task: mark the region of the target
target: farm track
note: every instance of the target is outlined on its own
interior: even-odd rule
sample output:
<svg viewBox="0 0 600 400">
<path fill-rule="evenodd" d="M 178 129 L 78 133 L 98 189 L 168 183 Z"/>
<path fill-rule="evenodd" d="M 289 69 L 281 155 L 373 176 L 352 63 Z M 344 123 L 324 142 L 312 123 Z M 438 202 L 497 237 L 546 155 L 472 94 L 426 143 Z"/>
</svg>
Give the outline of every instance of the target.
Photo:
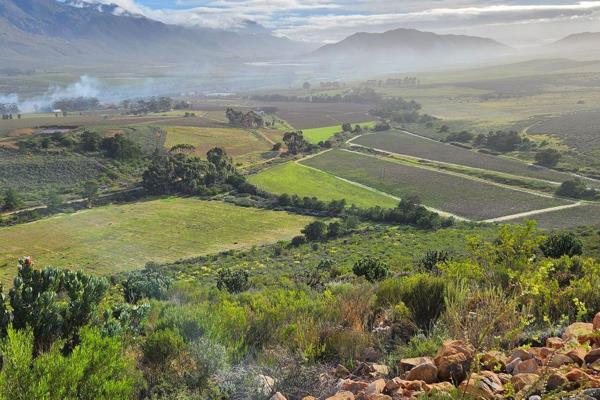
<svg viewBox="0 0 600 400">
<path fill-rule="evenodd" d="M 560 206 L 543 209 L 535 210 L 527 212 L 511 215 L 490 219 L 481 222 L 492 223 L 508 221 L 516 219 L 524 218 L 532 216 L 537 215 L 574 208 L 582 206 L 583 202 L 577 202 L 577 203 Z"/>
</svg>

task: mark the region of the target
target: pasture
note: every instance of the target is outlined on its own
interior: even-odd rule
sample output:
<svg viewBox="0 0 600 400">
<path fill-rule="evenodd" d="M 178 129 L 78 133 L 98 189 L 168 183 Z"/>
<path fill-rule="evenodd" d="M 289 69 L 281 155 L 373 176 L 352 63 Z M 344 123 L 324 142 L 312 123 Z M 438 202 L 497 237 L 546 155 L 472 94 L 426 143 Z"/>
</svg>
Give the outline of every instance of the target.
<svg viewBox="0 0 600 400">
<path fill-rule="evenodd" d="M 204 156 L 208 150 L 214 147 L 223 147 L 231 156 L 236 157 L 246 155 L 250 153 L 265 152 L 269 151 L 272 146 L 263 138 L 249 131 L 238 128 L 208 128 L 184 126 L 164 127 L 167 133 L 165 147 L 170 148 L 178 144 L 189 144 L 195 146 L 198 155 Z"/>
<path fill-rule="evenodd" d="M 251 183 L 266 191 L 277 194 L 287 193 L 291 195 L 295 194 L 301 197 L 311 197 L 315 196 L 321 200 L 326 201 L 345 199 L 348 205 L 354 204 L 360 207 L 371 207 L 375 206 L 388 207 L 395 207 L 398 202 L 394 199 L 378 193 L 350 184 L 327 173 L 313 169 L 293 162 L 290 162 L 266 169 L 247 178 Z"/>
<path fill-rule="evenodd" d="M 448 144 L 422 138 L 399 131 L 391 131 L 365 135 L 354 140 L 353 143 L 364 146 L 383 150 L 404 155 L 430 160 L 476 168 L 525 177 L 560 182 L 572 178 L 569 174 L 542 168 L 512 159 L 472 151 Z"/>
<path fill-rule="evenodd" d="M 337 176 L 401 197 L 417 195 L 424 205 L 474 220 L 484 220 L 567 204 L 569 202 L 563 200 L 540 196 L 454 175 L 408 165 L 393 161 L 341 150 L 334 150 L 303 161 L 303 164 L 325 171 Z"/>
<path fill-rule="evenodd" d="M 303 130 L 304 138 L 311 143 L 317 144 L 319 142 L 328 140 L 336 134 L 342 132 L 342 128 L 341 125 L 335 125 L 331 126 Z M 373 121 L 359 124 L 364 128 L 369 129 L 373 127 L 375 123 Z"/>
<path fill-rule="evenodd" d="M 73 268 L 80 268 L 92 273 L 104 275 L 143 267 L 148 261 L 171 262 L 180 259 L 233 249 L 238 249 L 288 239 L 300 233 L 301 228 L 310 222 L 312 218 L 279 212 L 240 207 L 220 202 L 203 201 L 198 199 L 171 197 L 129 204 L 105 206 L 70 214 L 63 214 L 34 222 L 0 229 L 0 278 L 4 283 L 16 273 L 16 260 L 23 255 L 32 255 L 38 266 L 50 265 Z"/>
</svg>

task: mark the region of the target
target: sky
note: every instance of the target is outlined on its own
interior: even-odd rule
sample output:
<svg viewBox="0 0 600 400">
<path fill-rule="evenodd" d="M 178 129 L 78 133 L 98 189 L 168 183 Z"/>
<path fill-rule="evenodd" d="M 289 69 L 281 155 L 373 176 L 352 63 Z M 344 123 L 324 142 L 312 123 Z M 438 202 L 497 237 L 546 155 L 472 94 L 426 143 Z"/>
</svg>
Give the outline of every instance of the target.
<svg viewBox="0 0 600 400">
<path fill-rule="evenodd" d="M 258 22 L 279 36 L 286 36 L 295 40 L 319 43 L 335 42 L 358 31 L 379 32 L 396 28 L 412 28 L 442 33 L 464 34 L 490 37 L 515 47 L 525 47 L 552 42 L 570 34 L 588 31 L 600 32 L 600 1 L 548 0 L 375 0 L 95 0 L 107 3 L 116 3 L 126 10 L 168 23 L 230 29 L 239 27 L 247 20 Z"/>
</svg>

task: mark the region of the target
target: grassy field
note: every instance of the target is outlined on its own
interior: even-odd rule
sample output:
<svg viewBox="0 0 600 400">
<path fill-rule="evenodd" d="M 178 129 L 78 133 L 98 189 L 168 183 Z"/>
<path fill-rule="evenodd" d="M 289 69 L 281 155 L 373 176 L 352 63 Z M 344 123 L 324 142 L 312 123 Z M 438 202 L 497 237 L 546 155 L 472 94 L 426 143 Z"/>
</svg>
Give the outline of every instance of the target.
<svg viewBox="0 0 600 400">
<path fill-rule="evenodd" d="M 305 164 L 341 177 L 402 197 L 409 195 L 417 195 L 425 205 L 432 207 L 474 220 L 483 220 L 566 204 L 566 201 L 538 196 L 469 179 L 406 165 L 369 156 L 338 150 L 334 150 L 304 161 Z"/>
<path fill-rule="evenodd" d="M 101 207 L 68 215 L 61 215 L 31 223 L 0 229 L 0 279 L 6 283 L 8 278 L 14 276 L 18 257 L 26 255 L 32 255 L 39 266 L 48 265 L 83 269 L 98 274 L 109 274 L 123 270 L 142 268 L 147 261 L 167 262 L 189 257 L 233 249 L 243 248 L 290 238 L 298 234 L 303 226 L 310 222 L 310 218 L 278 212 L 239 207 L 220 202 L 209 202 L 191 198 L 164 198 L 131 204 Z"/>
<path fill-rule="evenodd" d="M 277 116 L 283 119 L 296 129 L 303 130 L 328 126 L 340 125 L 345 122 L 352 123 L 360 123 L 370 121 L 374 118 L 369 114 L 369 110 L 373 108 L 373 105 L 344 103 L 313 103 L 279 102 L 275 104 L 278 107 Z"/>
<path fill-rule="evenodd" d="M 287 193 L 291 195 L 295 194 L 302 197 L 316 197 L 324 201 L 345 199 L 349 205 L 354 204 L 360 207 L 370 207 L 378 205 L 384 207 L 393 207 L 397 205 L 397 201 L 391 198 L 345 182 L 329 174 L 293 162 L 290 162 L 261 171 L 259 174 L 248 177 L 250 182 L 267 191 L 278 194 Z"/>
<path fill-rule="evenodd" d="M 327 140 L 336 134 L 342 131 L 341 125 L 335 125 L 331 126 L 303 130 L 304 136 L 308 141 L 315 144 Z M 360 125 L 367 128 L 371 128 L 375 123 L 371 121 L 372 122 L 361 123 Z"/>
<path fill-rule="evenodd" d="M 167 135 L 165 147 L 170 148 L 175 145 L 180 144 L 189 144 L 195 146 L 198 154 L 204 156 L 209 149 L 217 146 L 222 147 L 232 156 L 240 156 L 256 152 L 265 152 L 270 150 L 272 146 L 263 139 L 243 129 L 235 128 L 206 128 L 182 126 L 176 126 L 174 127 L 166 127 Z"/>
<path fill-rule="evenodd" d="M 526 177 L 561 182 L 572 177 L 568 174 L 526 164 L 522 162 L 501 157 L 481 153 L 434 141 L 424 139 L 398 131 L 392 131 L 366 135 L 352 141 L 356 144 L 420 158 L 456 164 Z"/>
<path fill-rule="evenodd" d="M 556 229 L 571 228 L 581 226 L 589 226 L 591 225 L 600 226 L 600 205 L 596 205 L 590 204 L 568 209 L 536 215 L 529 218 L 529 219 L 538 221 L 538 226 L 543 229 Z M 518 220 L 511 221 L 511 223 L 521 223 L 526 219 L 520 219 Z"/>
</svg>

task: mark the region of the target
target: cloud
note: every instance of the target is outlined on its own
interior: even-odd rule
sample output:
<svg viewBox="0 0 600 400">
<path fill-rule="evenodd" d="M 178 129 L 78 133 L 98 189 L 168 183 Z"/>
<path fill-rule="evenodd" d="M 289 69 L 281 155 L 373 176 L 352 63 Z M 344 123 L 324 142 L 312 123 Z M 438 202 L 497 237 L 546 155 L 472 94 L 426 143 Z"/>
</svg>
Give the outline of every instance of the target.
<svg viewBox="0 0 600 400">
<path fill-rule="evenodd" d="M 106 3 L 116 3 L 126 10 L 168 23 L 216 28 L 231 28 L 240 27 L 244 21 L 250 20 L 258 22 L 273 30 L 276 34 L 298 40 L 321 42 L 338 40 L 357 31 L 380 31 L 402 27 L 407 27 L 444 32 L 471 32 L 485 35 L 487 26 L 507 26 L 529 24 L 549 26 L 559 22 L 563 30 L 578 31 L 600 21 L 600 1 L 590 1 L 546 0 L 546 5 L 530 0 L 402 0 L 180 0 L 172 0 L 165 6 L 166 0 L 96 0 Z M 557 33 L 548 28 L 546 33 L 551 36 Z M 495 31 L 502 36 L 502 30 Z M 510 40 L 511 35 L 504 35 Z"/>
</svg>

